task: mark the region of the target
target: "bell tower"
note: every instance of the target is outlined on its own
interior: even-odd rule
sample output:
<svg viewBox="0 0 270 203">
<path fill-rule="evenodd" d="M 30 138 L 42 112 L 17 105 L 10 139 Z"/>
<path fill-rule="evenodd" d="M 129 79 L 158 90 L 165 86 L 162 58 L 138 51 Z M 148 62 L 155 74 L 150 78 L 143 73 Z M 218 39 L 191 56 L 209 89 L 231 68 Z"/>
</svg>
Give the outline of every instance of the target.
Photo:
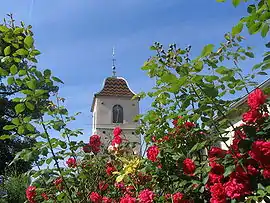
<svg viewBox="0 0 270 203">
<path fill-rule="evenodd" d="M 113 62 L 112 69 L 113 73 L 112 77 L 106 78 L 103 84 L 102 90 L 94 95 L 91 109 L 92 115 L 92 128 L 93 134 L 97 134 L 101 136 L 101 141 L 106 148 L 110 145 L 110 143 L 113 138 L 112 130 L 118 125 L 122 130 L 123 140 L 127 140 L 132 143 L 136 143 L 134 150 L 138 153 L 140 153 L 140 135 L 137 135 L 135 131 L 138 126 L 138 122 L 134 122 L 134 117 L 139 114 L 139 98 L 132 100 L 132 99 L 135 94 L 129 87 L 127 82 L 124 78 L 116 76 L 116 71 L 114 55 L 114 49 L 113 52 Z"/>
</svg>

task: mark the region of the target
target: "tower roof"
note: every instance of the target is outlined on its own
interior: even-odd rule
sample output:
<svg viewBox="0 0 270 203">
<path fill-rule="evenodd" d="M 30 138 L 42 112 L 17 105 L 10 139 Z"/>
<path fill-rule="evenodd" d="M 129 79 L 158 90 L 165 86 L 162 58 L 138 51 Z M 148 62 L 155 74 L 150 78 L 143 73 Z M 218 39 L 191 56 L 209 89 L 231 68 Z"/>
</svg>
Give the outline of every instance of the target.
<svg viewBox="0 0 270 203">
<path fill-rule="evenodd" d="M 103 87 L 103 89 L 99 92 L 94 95 L 97 96 L 108 96 L 125 97 L 132 97 L 136 94 L 128 87 L 127 81 L 123 78 L 117 77 L 107 77 L 105 81 Z"/>
<path fill-rule="evenodd" d="M 91 111 L 93 111 L 95 100 L 96 97 L 103 96 L 120 97 L 124 97 L 131 98 L 136 95 L 129 87 L 127 82 L 124 78 L 120 77 L 109 77 L 105 79 L 102 90 L 94 95 Z"/>
</svg>

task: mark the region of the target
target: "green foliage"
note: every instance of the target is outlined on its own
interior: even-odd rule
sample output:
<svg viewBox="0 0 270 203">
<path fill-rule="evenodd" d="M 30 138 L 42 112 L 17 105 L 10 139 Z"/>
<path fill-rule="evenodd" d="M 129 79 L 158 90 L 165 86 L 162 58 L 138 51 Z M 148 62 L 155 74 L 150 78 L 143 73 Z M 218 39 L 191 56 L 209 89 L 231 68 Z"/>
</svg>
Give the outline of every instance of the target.
<svg viewBox="0 0 270 203">
<path fill-rule="evenodd" d="M 31 26 L 26 27 L 23 23 L 19 26 L 15 25 L 12 17 L 10 24 L 0 25 L 0 77 L 7 85 L 4 90 L 9 90 L 13 96 L 10 103 L 7 98 L 2 99 L 11 105 L 9 109 L 11 115 L 8 120 L 3 121 L 0 139 L 4 142 L 12 141 L 19 137 L 38 140 L 27 148 L 23 148 L 14 158 L 9 166 L 16 166 L 19 160 L 34 162 L 38 170 L 33 170 L 29 172 L 34 179 L 38 194 L 45 193 L 51 196 L 49 201 L 66 202 L 87 202 L 89 193 L 97 190 L 99 182 L 104 180 L 110 184 L 107 193 L 99 188 L 100 192 L 118 200 L 122 194 L 120 189 L 115 188 L 114 183 L 123 181 L 126 185 L 134 187 L 136 197 L 144 188 L 150 188 L 160 195 L 156 197 L 157 202 L 164 202 L 166 193 L 173 194 L 180 191 L 197 203 L 201 200 L 210 201 L 210 194 L 206 187 L 211 169 L 205 151 L 220 142 L 226 143 L 227 128 L 231 127 L 235 130 L 232 121 L 227 117 L 231 106 L 236 100 L 228 100 L 232 94 L 239 94 L 258 84 L 252 80 L 258 75 L 266 75 L 269 67 L 270 52 L 266 52 L 263 61 L 255 66 L 250 74 L 244 75 L 238 64 L 249 56 L 252 60 L 255 56 L 250 47 L 246 47 L 240 34 L 246 27 L 250 34 L 260 33 L 262 37 L 266 37 L 269 31 L 269 1 L 259 0 L 248 6 L 248 16 L 242 18 L 239 23 L 232 28 L 232 32 L 224 34 L 224 40 L 219 46 L 210 44 L 203 47 L 200 56 L 191 58 L 191 46 L 180 48 L 172 43 L 166 51 L 162 44 L 156 42 L 150 49 L 157 53 L 142 66 L 150 78 L 155 78 L 156 83 L 151 92 L 138 94 L 139 98 L 149 97 L 153 99 L 152 109 L 136 118 L 142 124 L 137 131 L 144 135 L 147 145 L 158 147 L 158 161 L 150 161 L 131 153 L 123 147 L 113 147 L 113 153 L 109 154 L 84 153 L 80 151 L 84 143 L 72 140 L 82 134 L 81 130 L 75 130 L 68 128 L 68 124 L 74 120 L 76 115 L 69 115 L 68 111 L 63 105 L 64 99 L 59 97 L 57 83 L 64 83 L 48 69 L 41 72 L 36 66 L 37 61 L 36 56 L 41 54 L 35 47 Z M 257 133 L 253 125 L 251 128 L 242 127 L 248 138 L 238 143 L 239 151 L 244 154 L 249 151 L 256 136 L 260 135 L 262 139 L 266 139 L 268 130 Z M 228 153 L 223 160 L 216 160 L 225 167 L 224 176 L 228 177 L 236 171 L 234 154 Z M 258 200 L 265 197 L 269 192 L 268 186 L 259 187 L 265 182 L 260 180 L 254 180 L 256 189 L 254 196 L 247 197 L 248 200 Z M 182 162 L 187 159 L 194 161 L 196 168 L 193 175 L 186 175 Z M 108 161 L 114 162 L 116 172 L 110 176 L 104 172 Z M 152 180 L 139 185 L 139 173 L 149 174 Z M 72 158 L 76 161 L 77 166 L 64 167 L 64 163 L 67 158 Z M 240 4 L 242 0 L 232 0 L 232 4 L 236 7 Z M 235 160 L 241 166 L 245 163 L 245 159 Z M 40 195 L 36 197 L 40 203 L 44 200 Z M 50 132 L 54 132 L 58 135 L 51 138 Z M 56 180 L 61 180 L 61 184 L 55 184 Z M 217 0 L 222 3 L 226 0 Z M 270 47 L 269 42 L 266 47 Z"/>
<path fill-rule="evenodd" d="M 28 179 L 25 175 L 13 173 L 12 171 L 12 173 L 7 175 L 3 177 L 3 181 L 1 185 L 0 183 L 0 190 L 3 191 L 3 195 L 0 195 L 1 201 L 4 203 L 24 203 L 26 200 L 25 191 L 28 185 Z"/>
</svg>

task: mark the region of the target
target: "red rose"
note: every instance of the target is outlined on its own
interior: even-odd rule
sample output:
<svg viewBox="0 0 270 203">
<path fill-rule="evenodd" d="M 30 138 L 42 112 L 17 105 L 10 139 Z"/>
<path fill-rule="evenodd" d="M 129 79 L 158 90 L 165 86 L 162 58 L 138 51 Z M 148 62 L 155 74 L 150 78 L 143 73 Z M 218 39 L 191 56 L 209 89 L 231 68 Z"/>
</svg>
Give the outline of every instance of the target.
<svg viewBox="0 0 270 203">
<path fill-rule="evenodd" d="M 98 135 L 92 135 L 90 138 L 89 147 L 90 145 L 91 149 L 94 153 L 98 153 L 100 150 L 101 143 L 100 138 L 100 136 Z"/>
<path fill-rule="evenodd" d="M 98 186 L 99 190 L 104 191 L 110 186 L 104 181 L 100 181 Z"/>
<path fill-rule="evenodd" d="M 173 203 L 181 203 L 183 199 L 184 195 L 182 193 L 178 192 L 174 194 L 173 193 L 172 199 L 173 197 Z"/>
<path fill-rule="evenodd" d="M 230 175 L 230 178 L 228 182 L 224 184 L 225 188 L 226 195 L 232 199 L 238 199 L 243 196 L 247 195 L 251 193 L 249 177 L 247 176 L 242 176 L 238 173 L 234 172 Z"/>
<path fill-rule="evenodd" d="M 164 196 L 166 200 L 169 200 L 170 199 L 172 195 L 170 194 L 165 194 Z"/>
<path fill-rule="evenodd" d="M 253 142 L 251 150 L 249 151 L 249 155 L 256 161 L 259 163 L 262 168 L 269 167 L 270 167 L 270 142 L 262 141 L 257 141 Z"/>
<path fill-rule="evenodd" d="M 57 189 L 61 191 L 62 189 L 63 191 L 63 184 L 62 186 L 63 179 L 60 177 L 58 177 L 58 178 L 54 180 L 53 184 L 55 185 Z"/>
<path fill-rule="evenodd" d="M 211 189 L 209 188 L 214 184 L 218 183 L 222 183 L 224 178 L 223 174 L 221 175 L 220 175 L 210 172 L 208 175 L 208 180 L 206 186 L 207 189 Z"/>
<path fill-rule="evenodd" d="M 246 168 L 248 174 L 253 176 L 258 174 L 259 172 L 258 168 L 258 164 L 255 160 L 251 159 L 248 159 L 246 165 L 247 165 Z"/>
<path fill-rule="evenodd" d="M 35 199 L 36 195 L 36 187 L 34 186 L 29 186 L 26 190 L 26 196 L 29 202 L 32 203 L 36 203 Z"/>
<path fill-rule="evenodd" d="M 154 195 L 153 191 L 152 191 L 148 189 L 144 189 L 146 190 L 141 191 L 138 196 L 139 200 L 139 203 L 150 203 L 154 202 L 155 193 Z"/>
<path fill-rule="evenodd" d="M 89 196 L 89 200 L 90 198 L 91 202 L 96 203 L 101 203 L 102 201 L 102 196 L 97 193 L 98 192 L 92 192 Z"/>
<path fill-rule="evenodd" d="M 132 197 L 128 195 L 126 195 L 120 199 L 120 203 L 136 203 L 136 198 Z"/>
<path fill-rule="evenodd" d="M 264 94 L 261 89 L 255 89 L 253 92 L 248 95 L 248 105 L 249 105 L 251 109 L 257 109 L 262 105 L 265 103 L 267 96 L 265 95 Z"/>
<path fill-rule="evenodd" d="M 178 125 L 178 120 L 184 118 L 182 116 L 178 116 L 177 118 L 172 121 L 174 122 L 172 122 L 175 127 L 179 126 Z"/>
<path fill-rule="evenodd" d="M 125 189 L 125 193 L 130 195 L 134 195 L 135 189 L 135 187 L 131 185 L 127 186 Z"/>
<path fill-rule="evenodd" d="M 88 144 L 84 146 L 83 147 L 83 151 L 86 153 L 90 153 L 91 152 L 91 148 Z"/>
<path fill-rule="evenodd" d="M 157 141 L 156 136 L 152 136 L 151 138 L 152 142 L 156 142 Z"/>
<path fill-rule="evenodd" d="M 118 145 L 122 143 L 122 138 L 119 136 L 115 136 L 113 140 L 112 141 L 112 142 L 113 147 L 116 143 Z"/>
<path fill-rule="evenodd" d="M 264 169 L 262 173 L 263 177 L 266 179 L 270 179 L 270 169 Z"/>
<path fill-rule="evenodd" d="M 116 181 L 115 186 L 117 188 L 123 190 L 125 190 L 125 187 L 124 182 L 121 182 L 117 183 Z"/>
<path fill-rule="evenodd" d="M 119 136 L 121 134 L 122 130 L 120 127 L 115 127 L 113 131 L 114 136 Z"/>
<path fill-rule="evenodd" d="M 193 175 L 193 174 L 195 171 L 196 167 L 194 161 L 192 159 L 186 158 L 183 162 L 183 170 L 186 175 Z"/>
<path fill-rule="evenodd" d="M 45 200 L 49 200 L 49 198 L 45 192 L 44 191 L 41 195 L 44 199 Z"/>
<path fill-rule="evenodd" d="M 208 153 L 209 158 L 224 158 L 226 154 L 226 150 L 224 150 L 218 147 L 211 147 L 211 148 Z"/>
<path fill-rule="evenodd" d="M 159 153 L 159 150 L 157 146 L 156 145 L 149 147 L 147 150 L 147 158 L 153 162 L 156 162 L 157 161 L 157 157 Z"/>
<path fill-rule="evenodd" d="M 249 123 L 253 123 L 257 121 L 258 119 L 262 118 L 262 114 L 257 110 L 255 109 L 251 109 L 251 110 L 243 114 L 242 118 L 243 117 L 242 121 L 243 120 L 245 122 Z"/>
<path fill-rule="evenodd" d="M 112 199 L 111 199 L 107 197 L 103 197 L 102 199 L 102 203 L 112 203 Z"/>
<path fill-rule="evenodd" d="M 226 203 L 226 196 L 224 188 L 222 184 L 221 183 L 217 183 L 213 185 L 210 190 L 212 198 L 210 200 L 211 203 Z"/>
<path fill-rule="evenodd" d="M 184 123 L 184 125 L 186 129 L 190 129 L 196 126 L 195 123 L 187 121 L 187 122 Z"/>
<path fill-rule="evenodd" d="M 215 162 L 210 162 L 211 172 L 216 174 L 219 175 L 223 175 L 224 171 L 224 166 Z"/>
<path fill-rule="evenodd" d="M 67 167 L 74 168 L 76 167 L 76 159 L 74 158 L 69 158 L 66 162 L 66 164 L 69 166 Z"/>
<path fill-rule="evenodd" d="M 116 169 L 111 163 L 107 163 L 106 173 L 110 176 L 111 174 L 112 176 L 112 172 L 116 171 Z"/>
</svg>

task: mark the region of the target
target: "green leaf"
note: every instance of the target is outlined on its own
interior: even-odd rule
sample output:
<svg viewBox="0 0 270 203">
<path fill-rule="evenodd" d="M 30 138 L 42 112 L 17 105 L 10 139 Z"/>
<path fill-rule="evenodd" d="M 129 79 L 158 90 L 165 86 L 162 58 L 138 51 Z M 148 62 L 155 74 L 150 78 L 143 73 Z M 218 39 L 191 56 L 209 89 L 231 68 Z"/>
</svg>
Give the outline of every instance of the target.
<svg viewBox="0 0 270 203">
<path fill-rule="evenodd" d="M 18 27 L 16 28 L 15 29 L 13 33 L 16 35 L 23 33 L 24 29 L 25 28 Z"/>
<path fill-rule="evenodd" d="M 255 70 L 261 67 L 262 63 L 260 63 L 255 65 L 254 65 L 252 69 L 253 70 Z"/>
<path fill-rule="evenodd" d="M 204 57 L 210 54 L 211 54 L 212 50 L 213 52 L 214 45 L 213 44 L 209 44 L 205 46 L 202 51 L 201 56 Z"/>
<path fill-rule="evenodd" d="M 22 113 L 25 109 L 25 105 L 21 103 L 22 104 L 17 104 L 15 107 L 16 114 L 18 114 Z"/>
<path fill-rule="evenodd" d="M 48 90 L 39 89 L 35 91 L 35 94 L 40 96 L 41 95 L 42 95 L 48 92 Z"/>
<path fill-rule="evenodd" d="M 16 125 L 16 126 L 20 124 L 20 122 L 19 118 L 14 118 L 14 120 L 13 118 L 11 122 L 15 125 Z"/>
<path fill-rule="evenodd" d="M 5 26 L 1 25 L 0 25 L 0 32 L 6 32 L 10 30 Z"/>
<path fill-rule="evenodd" d="M 0 76 L 6 76 L 10 74 L 7 72 L 7 71 L 0 67 Z"/>
<path fill-rule="evenodd" d="M 29 49 L 30 48 L 33 46 L 34 40 L 32 37 L 33 36 L 27 36 L 24 40 L 25 47 Z"/>
<path fill-rule="evenodd" d="M 262 23 L 260 22 L 256 22 L 258 23 L 255 23 L 251 26 L 248 28 L 249 34 L 252 34 L 250 35 L 257 33 L 261 27 Z"/>
<path fill-rule="evenodd" d="M 18 70 L 16 65 L 12 65 L 10 68 L 10 72 L 13 76 L 14 75 L 16 74 Z"/>
<path fill-rule="evenodd" d="M 251 58 L 254 58 L 255 57 L 253 53 L 251 52 L 245 52 L 245 55 Z"/>
<path fill-rule="evenodd" d="M 226 1 L 227 0 L 216 0 L 217 2 L 221 2 L 222 3 Z"/>
<path fill-rule="evenodd" d="M 16 52 L 16 54 L 20 55 L 21 56 L 27 56 L 28 55 L 28 51 L 26 49 L 20 48 L 22 49 L 18 49 Z"/>
<path fill-rule="evenodd" d="M 54 76 L 51 78 L 56 82 L 58 82 L 64 84 L 64 82 L 58 78 Z"/>
<path fill-rule="evenodd" d="M 34 110 L 35 108 L 35 106 L 31 103 L 28 101 L 25 102 L 26 107 L 30 110 Z"/>
<path fill-rule="evenodd" d="M 30 89 L 35 90 L 36 86 L 36 82 L 33 78 L 32 80 L 26 82 L 26 84 Z"/>
<path fill-rule="evenodd" d="M 19 70 L 18 74 L 20 75 L 18 76 L 25 76 L 26 74 L 26 70 L 22 70 L 24 69 L 20 70 Z"/>
<path fill-rule="evenodd" d="M 7 56 L 11 53 L 11 48 L 12 47 L 8 46 L 4 49 L 4 53 L 6 57 Z"/>
<path fill-rule="evenodd" d="M 47 159 L 46 162 L 48 164 L 50 164 L 52 162 L 53 158 L 54 157 L 51 157 Z"/>
<path fill-rule="evenodd" d="M 44 69 L 44 74 L 45 78 L 50 78 L 51 74 L 51 70 L 47 69 L 45 71 Z"/>
<path fill-rule="evenodd" d="M 219 79 L 219 77 L 214 75 L 208 76 L 209 75 L 205 76 L 205 80 L 208 82 L 212 82 Z"/>
<path fill-rule="evenodd" d="M 198 151 L 204 148 L 207 142 L 208 141 L 202 141 L 204 142 L 200 142 L 194 145 L 189 152 L 190 153 L 197 151 Z"/>
<path fill-rule="evenodd" d="M 226 177 L 230 175 L 235 169 L 235 165 L 230 165 L 232 166 L 226 167 L 224 174 L 224 177 Z"/>
<path fill-rule="evenodd" d="M 241 32 L 243 28 L 243 23 L 239 22 L 241 23 L 239 23 L 235 26 L 232 28 L 232 35 L 236 35 L 240 33 L 241 33 Z"/>
<path fill-rule="evenodd" d="M 156 50 L 158 49 L 154 46 L 152 46 L 151 45 L 150 50 Z"/>
<path fill-rule="evenodd" d="M 249 5 L 247 9 L 248 14 L 249 13 L 253 13 L 251 12 L 256 11 L 256 7 L 253 3 L 252 5 Z"/>
<path fill-rule="evenodd" d="M 63 149 L 66 149 L 67 148 L 67 144 L 65 142 L 61 141 L 58 142 L 59 146 Z"/>
<path fill-rule="evenodd" d="M 214 88 L 206 87 L 204 89 L 203 87 L 203 92 L 209 97 L 210 97 L 214 98 L 218 96 L 218 89 L 217 89 L 213 87 Z"/>
<path fill-rule="evenodd" d="M 197 64 L 196 62 L 194 67 L 196 72 L 200 72 L 203 68 L 203 62 L 202 61 L 198 61 Z"/>
<path fill-rule="evenodd" d="M 241 0 L 232 0 L 232 5 L 233 3 L 234 7 L 236 7 L 240 4 Z"/>
<path fill-rule="evenodd" d="M 27 95 L 33 95 L 33 91 L 29 90 L 21 90 L 20 92 Z"/>
<path fill-rule="evenodd" d="M 16 128 L 16 125 L 7 125 L 2 128 L 5 130 L 11 130 Z"/>
<path fill-rule="evenodd" d="M 26 129 L 30 131 L 31 132 L 35 132 L 35 128 L 32 124 L 28 123 L 26 125 Z"/>
<path fill-rule="evenodd" d="M 264 45 L 268 48 L 270 48 L 270 42 L 269 41 L 268 43 Z"/>
<path fill-rule="evenodd" d="M 0 140 L 4 140 L 12 138 L 9 136 L 11 135 L 1 135 L 0 138 Z"/>
<path fill-rule="evenodd" d="M 7 81 L 8 85 L 10 85 L 14 84 L 15 80 L 14 77 L 10 76 L 12 77 L 8 77 Z"/>
<path fill-rule="evenodd" d="M 229 69 L 223 66 L 219 67 L 215 70 L 215 71 L 220 74 L 224 74 L 228 73 Z"/>
<path fill-rule="evenodd" d="M 262 28 L 261 33 L 262 38 L 263 37 L 267 37 L 266 36 L 269 30 L 269 26 L 266 22 Z"/>
<path fill-rule="evenodd" d="M 42 53 L 38 50 L 33 50 L 32 52 L 31 50 L 31 55 L 34 56 L 40 55 Z"/>
<path fill-rule="evenodd" d="M 19 126 L 18 128 L 18 132 L 17 130 L 18 134 L 22 135 L 23 133 L 24 135 L 25 130 L 24 126 Z"/>
<path fill-rule="evenodd" d="M 67 194 L 63 192 L 61 193 L 57 196 L 57 201 L 59 202 L 63 202 L 64 199 L 66 195 Z"/>
<path fill-rule="evenodd" d="M 270 186 L 267 186 L 266 189 L 267 193 L 270 194 Z"/>
<path fill-rule="evenodd" d="M 256 73 L 259 75 L 269 75 L 265 72 L 261 71 L 261 72 Z"/>
</svg>

